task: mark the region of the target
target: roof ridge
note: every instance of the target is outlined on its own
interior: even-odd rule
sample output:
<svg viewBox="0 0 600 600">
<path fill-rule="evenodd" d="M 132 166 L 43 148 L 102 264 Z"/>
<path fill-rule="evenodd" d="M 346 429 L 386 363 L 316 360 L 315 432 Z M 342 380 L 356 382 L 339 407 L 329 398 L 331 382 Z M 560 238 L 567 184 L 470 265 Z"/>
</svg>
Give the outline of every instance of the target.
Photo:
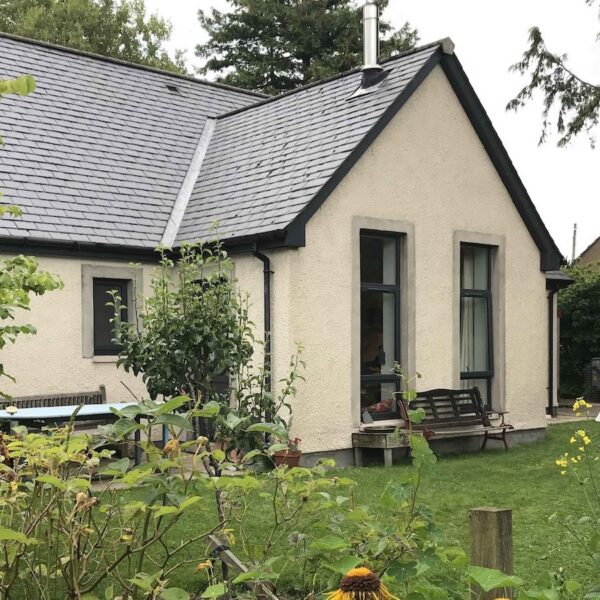
<svg viewBox="0 0 600 600">
<path fill-rule="evenodd" d="M 48 42 L 33 39 L 0 31 L 0 38 L 4 38 L 12 40 L 68 53 L 128 67 L 173 77 L 238 93 L 256 97 L 258 101 L 269 97 L 265 94 L 225 84 L 198 78 L 191 75 L 173 72 L 167 70 L 127 61 L 95 53 Z"/>
<path fill-rule="evenodd" d="M 255 108 L 292 95 L 301 91 L 332 82 L 347 76 L 361 72 L 362 67 L 355 67 L 355 68 L 345 71 L 324 79 L 312 82 L 274 96 L 268 96 L 253 104 L 247 105 L 222 114 L 218 115 L 218 120 L 243 112 L 249 109 Z M 450 38 L 445 38 L 404 51 L 380 61 L 380 64 L 387 64 L 398 59 L 404 58 L 409 55 L 437 46 L 445 47 L 445 45 Z"/>
</svg>

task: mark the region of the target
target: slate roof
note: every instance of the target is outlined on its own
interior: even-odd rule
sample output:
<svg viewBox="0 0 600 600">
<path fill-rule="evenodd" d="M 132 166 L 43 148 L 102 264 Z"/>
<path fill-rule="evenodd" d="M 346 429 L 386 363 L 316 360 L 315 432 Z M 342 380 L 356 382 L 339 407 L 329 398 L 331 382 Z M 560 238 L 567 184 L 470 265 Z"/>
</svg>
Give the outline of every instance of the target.
<svg viewBox="0 0 600 600">
<path fill-rule="evenodd" d="M 263 103 L 220 118 L 191 197 L 179 232 L 178 241 L 191 241 L 209 236 L 213 221 L 218 220 L 220 236 L 226 239 L 233 236 L 252 235 L 285 229 L 317 193 L 432 56 L 439 47 L 435 44 L 415 52 L 407 53 L 386 63 L 389 75 L 379 87 L 369 94 L 352 98 L 353 93 L 359 88 L 362 76 L 359 70 L 329 81 L 306 87 Z"/>
<path fill-rule="evenodd" d="M 0 103 L 0 129 L 7 143 L 0 151 L 0 189 L 24 210 L 23 218 L 0 220 L 0 246 L 25 240 L 46 246 L 90 245 L 96 253 L 122 248 L 150 250 L 176 233 L 175 245 L 208 237 L 216 220 L 221 238 L 233 244 L 261 240 L 276 246 L 303 245 L 304 224 L 435 66 L 440 64 L 540 251 L 542 271 L 558 269 L 562 256 L 548 232 L 447 39 L 396 56 L 383 65 L 389 75 L 374 92 L 353 97 L 363 76 L 358 69 L 273 98 L 33 41 L 0 34 L 0 79 L 30 72 L 38 80 L 35 93 L 26 97 L 5 97 Z"/>
<path fill-rule="evenodd" d="M 27 73 L 36 76 L 37 90 L 27 97 L 7 96 L 0 101 L 0 128 L 6 144 L 0 151 L 0 189 L 6 194 L 2 200 L 17 203 L 24 211 L 20 219 L 1 219 L 0 235 L 55 240 L 155 247 L 159 243 L 176 197 L 203 129 L 206 119 L 257 102 L 261 96 L 38 43 L 0 36 L 0 79 Z M 169 91 L 167 85 L 176 87 L 178 91 Z"/>
</svg>

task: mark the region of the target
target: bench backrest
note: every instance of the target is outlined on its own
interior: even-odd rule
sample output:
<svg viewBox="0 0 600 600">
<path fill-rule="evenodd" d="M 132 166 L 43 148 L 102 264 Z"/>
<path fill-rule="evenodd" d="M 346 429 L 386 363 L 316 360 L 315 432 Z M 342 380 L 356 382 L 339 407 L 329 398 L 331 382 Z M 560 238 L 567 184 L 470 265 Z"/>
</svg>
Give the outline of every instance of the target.
<svg viewBox="0 0 600 600">
<path fill-rule="evenodd" d="M 100 385 L 99 390 L 84 392 L 36 395 L 20 397 L 13 397 L 8 403 L 21 408 L 31 408 L 48 407 L 67 406 L 85 404 L 85 405 L 94 404 L 102 404 L 106 403 L 106 390 L 104 385 Z"/>
<path fill-rule="evenodd" d="M 447 389 L 435 389 L 418 393 L 417 398 L 410 402 L 410 408 L 414 410 L 422 408 L 425 413 L 425 418 L 421 423 L 412 427 L 423 428 L 433 425 L 437 427 L 454 427 L 462 425 L 489 425 L 489 420 L 482 401 L 479 389 L 475 388 L 455 390 Z M 407 418 L 407 414 L 404 408 L 402 417 Z M 404 407 L 405 403 L 401 402 Z"/>
</svg>

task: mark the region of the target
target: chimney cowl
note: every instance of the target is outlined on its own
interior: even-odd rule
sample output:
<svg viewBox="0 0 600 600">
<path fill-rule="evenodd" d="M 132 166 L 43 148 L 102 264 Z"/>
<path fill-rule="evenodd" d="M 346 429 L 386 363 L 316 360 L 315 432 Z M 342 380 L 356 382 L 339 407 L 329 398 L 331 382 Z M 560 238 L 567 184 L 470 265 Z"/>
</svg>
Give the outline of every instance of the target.
<svg viewBox="0 0 600 600">
<path fill-rule="evenodd" d="M 379 10 L 375 0 L 366 0 L 363 9 L 363 46 L 364 50 L 362 71 L 381 71 L 382 67 L 379 64 Z"/>
</svg>

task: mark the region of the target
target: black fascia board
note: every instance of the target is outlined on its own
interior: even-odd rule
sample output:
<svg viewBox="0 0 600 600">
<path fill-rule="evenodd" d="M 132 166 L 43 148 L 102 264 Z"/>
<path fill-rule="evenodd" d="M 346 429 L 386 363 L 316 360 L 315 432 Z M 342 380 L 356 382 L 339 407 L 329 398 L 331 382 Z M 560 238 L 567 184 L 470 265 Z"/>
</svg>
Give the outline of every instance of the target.
<svg viewBox="0 0 600 600">
<path fill-rule="evenodd" d="M 503 183 L 512 199 L 515 206 L 533 239 L 540 250 L 540 270 L 545 271 L 558 270 L 564 259 L 542 220 L 483 106 L 476 94 L 456 55 L 443 55 L 441 65 L 452 87 Z"/>
<path fill-rule="evenodd" d="M 439 64 L 443 54 L 441 45 L 429 58 L 405 88 L 391 104 L 359 143 L 307 205 L 293 220 L 286 228 L 287 238 L 294 242 L 295 247 L 305 245 L 305 224 L 315 213 L 359 160 L 365 152 L 396 115 L 431 72 L 435 66 Z"/>
<path fill-rule="evenodd" d="M 9 254 L 19 254 L 50 257 L 86 259 L 100 259 L 131 262 L 141 262 L 158 263 L 160 259 L 160 254 L 157 247 L 148 247 L 56 240 L 41 238 L 9 237 L 0 237 L 0 253 Z M 265 250 L 286 247 L 296 247 L 286 237 L 283 231 L 276 231 L 267 233 L 228 239 L 221 242 L 229 254 L 251 253 L 255 251 L 256 244 L 260 242 L 260 248 Z M 170 250 L 175 258 L 179 255 L 179 250 L 181 243 Z"/>
</svg>

